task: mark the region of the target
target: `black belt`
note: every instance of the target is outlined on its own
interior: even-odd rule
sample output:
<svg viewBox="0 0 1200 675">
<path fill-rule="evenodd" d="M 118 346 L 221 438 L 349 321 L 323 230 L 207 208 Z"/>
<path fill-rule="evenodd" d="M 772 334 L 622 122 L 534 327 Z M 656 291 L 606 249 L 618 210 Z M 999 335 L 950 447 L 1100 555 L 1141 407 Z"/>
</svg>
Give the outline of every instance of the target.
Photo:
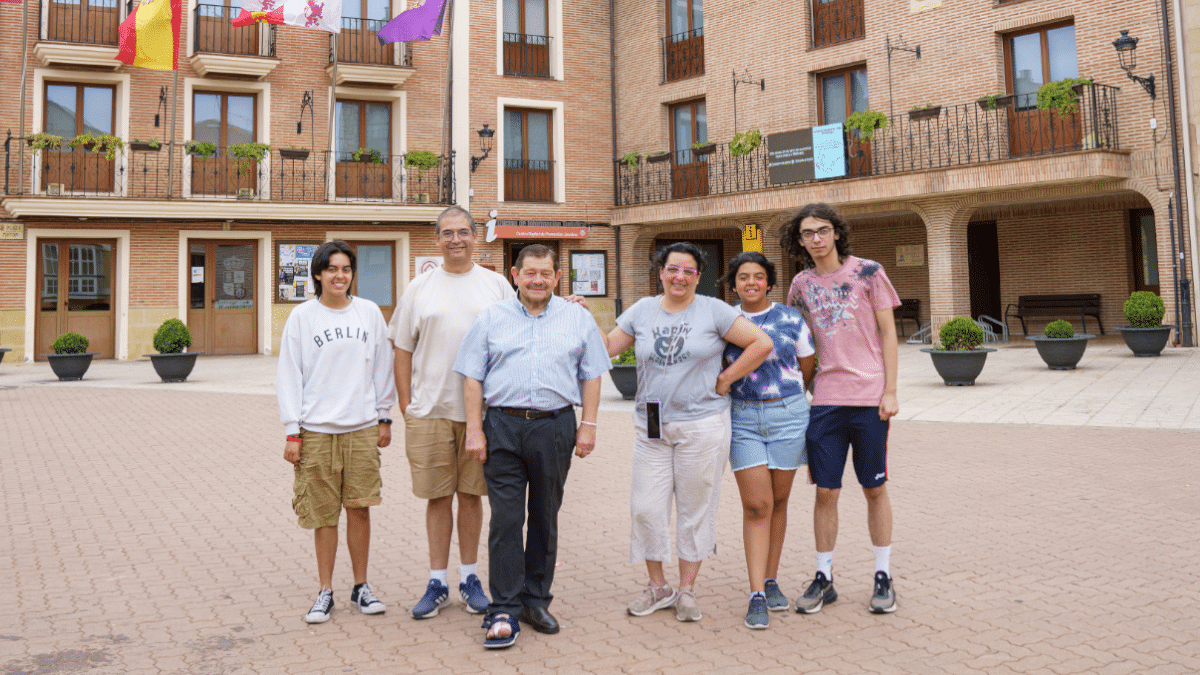
<svg viewBox="0 0 1200 675">
<path fill-rule="evenodd" d="M 562 408 L 554 410 L 542 410 L 527 408 L 515 408 L 499 407 L 495 409 L 512 416 L 528 420 L 533 420 L 546 418 L 570 410 L 574 407 L 569 405 Z"/>
</svg>

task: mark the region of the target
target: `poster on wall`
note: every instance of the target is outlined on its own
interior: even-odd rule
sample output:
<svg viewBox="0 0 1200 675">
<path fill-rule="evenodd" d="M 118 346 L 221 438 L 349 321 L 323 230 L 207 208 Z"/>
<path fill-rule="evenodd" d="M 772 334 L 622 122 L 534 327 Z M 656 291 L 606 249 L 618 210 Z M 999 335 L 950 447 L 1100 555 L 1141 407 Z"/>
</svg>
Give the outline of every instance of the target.
<svg viewBox="0 0 1200 675">
<path fill-rule="evenodd" d="M 316 294 L 309 273 L 309 269 L 318 244 L 291 243 L 279 243 L 278 248 L 277 278 L 278 302 L 301 302 Z"/>
<path fill-rule="evenodd" d="M 582 296 L 603 296 L 607 295 L 606 282 L 606 251 L 571 251 L 570 256 L 570 284 L 571 294 Z"/>
</svg>

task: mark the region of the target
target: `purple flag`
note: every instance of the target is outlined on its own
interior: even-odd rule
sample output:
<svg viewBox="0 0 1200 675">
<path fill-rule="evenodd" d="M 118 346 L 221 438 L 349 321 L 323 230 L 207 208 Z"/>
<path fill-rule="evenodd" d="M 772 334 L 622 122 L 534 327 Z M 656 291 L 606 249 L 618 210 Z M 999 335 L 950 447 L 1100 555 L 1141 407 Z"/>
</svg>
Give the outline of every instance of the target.
<svg viewBox="0 0 1200 675">
<path fill-rule="evenodd" d="M 447 0 L 425 0 L 424 4 L 402 12 L 384 26 L 378 33 L 378 39 L 381 44 L 396 42 L 427 41 L 433 36 L 440 35 L 443 15 Z"/>
</svg>

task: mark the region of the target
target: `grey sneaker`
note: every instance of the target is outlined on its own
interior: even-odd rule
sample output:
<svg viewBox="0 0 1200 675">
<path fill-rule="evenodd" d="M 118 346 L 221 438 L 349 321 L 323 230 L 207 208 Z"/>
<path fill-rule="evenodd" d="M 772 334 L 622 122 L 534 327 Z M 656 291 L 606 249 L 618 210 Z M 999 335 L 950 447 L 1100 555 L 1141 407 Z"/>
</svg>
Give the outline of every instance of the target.
<svg viewBox="0 0 1200 675">
<path fill-rule="evenodd" d="M 646 616 L 658 610 L 671 606 L 676 602 L 677 592 L 668 585 L 661 587 L 652 584 L 647 586 L 637 598 L 627 607 L 628 613 L 634 616 Z"/>
<path fill-rule="evenodd" d="M 797 598 L 795 606 L 796 612 L 804 614 L 811 614 L 819 612 L 825 604 L 835 602 L 838 596 L 831 580 L 826 577 L 823 573 L 818 571 L 813 581 L 801 597 Z"/>
<path fill-rule="evenodd" d="M 768 607 L 766 598 L 758 595 L 753 595 L 750 600 L 748 609 L 745 620 L 745 626 L 751 629 L 760 630 L 767 629 L 769 624 Z"/>
<path fill-rule="evenodd" d="M 780 589 L 776 580 L 772 579 L 765 580 L 765 590 L 767 609 L 770 611 L 786 611 L 790 605 L 789 599 L 783 593 Z"/>
<path fill-rule="evenodd" d="M 683 622 L 692 622 L 699 621 L 702 617 L 700 609 L 697 603 L 695 595 L 691 588 L 687 587 L 685 591 L 682 587 L 678 593 L 678 597 L 675 603 L 677 615 L 677 620 Z"/>
<path fill-rule="evenodd" d="M 869 611 L 876 614 L 892 613 L 896 611 L 896 595 L 893 586 L 891 577 L 882 571 L 876 571 L 874 578 L 874 592 L 869 604 Z"/>
</svg>

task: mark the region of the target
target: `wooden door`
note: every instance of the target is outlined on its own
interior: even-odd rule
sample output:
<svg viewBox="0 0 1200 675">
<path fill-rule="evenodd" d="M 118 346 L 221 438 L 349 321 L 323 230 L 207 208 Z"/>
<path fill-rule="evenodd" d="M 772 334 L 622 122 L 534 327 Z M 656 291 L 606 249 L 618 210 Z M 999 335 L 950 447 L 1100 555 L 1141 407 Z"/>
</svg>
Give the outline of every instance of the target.
<svg viewBox="0 0 1200 675">
<path fill-rule="evenodd" d="M 699 156 L 692 151 L 694 143 L 707 144 L 706 102 L 702 99 L 674 106 L 671 110 L 672 125 L 671 146 L 672 153 L 671 162 L 672 197 L 676 199 L 705 196 L 709 193 L 708 162 L 709 155 Z"/>
<path fill-rule="evenodd" d="M 348 242 L 355 252 L 357 269 L 350 290 L 351 294 L 373 301 L 379 306 L 384 316 L 385 322 L 389 321 L 396 305 L 396 281 L 395 243 L 390 241 L 371 241 L 369 242 Z"/>
<path fill-rule="evenodd" d="M 190 269 L 190 286 L 188 320 L 193 339 L 192 351 L 203 351 L 210 355 L 257 353 L 257 286 L 256 281 L 257 243 L 241 241 L 204 241 L 190 240 L 189 245 Z"/>
<path fill-rule="evenodd" d="M 1082 145 L 1082 131 L 1078 113 L 1063 116 L 1054 111 L 1043 111 L 1036 108 L 1038 90 L 1044 83 L 1078 77 L 1078 69 L 1075 39 L 1075 27 L 1071 24 L 1052 26 L 1023 31 L 1006 36 L 1004 43 L 1007 92 L 1014 95 L 1014 105 L 1007 109 L 1010 153 L 1014 157 L 1036 155 L 1079 149 Z"/>
<path fill-rule="evenodd" d="M 868 110 L 867 72 L 864 68 L 856 67 L 820 75 L 818 89 L 818 118 L 820 124 L 844 123 L 851 113 Z M 847 177 L 868 176 L 872 174 L 872 141 L 862 138 L 856 130 L 847 136 L 848 141 L 846 149 Z"/>
<path fill-rule="evenodd" d="M 998 319 L 1002 318 L 998 233 L 996 221 L 968 223 L 968 263 L 971 309 L 971 315 L 977 318 L 981 315 L 987 315 Z"/>
<path fill-rule="evenodd" d="M 38 239 L 37 271 L 39 307 L 35 322 L 35 359 L 44 360 L 41 354 L 50 353 L 49 345 L 63 332 L 77 332 L 89 339 L 88 351 L 97 353 L 98 358 L 113 358 L 115 354 L 115 240 L 96 240 L 86 239 L 54 240 Z"/>
</svg>

